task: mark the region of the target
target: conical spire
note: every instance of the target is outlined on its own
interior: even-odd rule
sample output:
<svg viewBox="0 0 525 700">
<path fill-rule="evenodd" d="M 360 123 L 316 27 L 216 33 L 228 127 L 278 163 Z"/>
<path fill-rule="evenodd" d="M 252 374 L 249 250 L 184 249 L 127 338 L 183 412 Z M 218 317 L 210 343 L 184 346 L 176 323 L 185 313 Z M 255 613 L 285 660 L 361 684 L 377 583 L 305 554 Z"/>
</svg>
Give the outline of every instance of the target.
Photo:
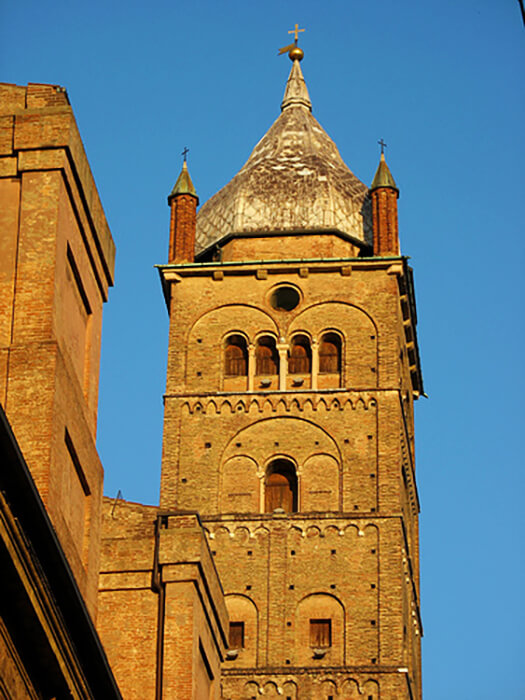
<svg viewBox="0 0 525 700">
<path fill-rule="evenodd" d="M 289 53 L 292 62 L 279 117 L 256 145 L 247 161 L 234 178 L 202 206 L 197 217 L 196 244 L 196 255 L 211 251 L 218 242 L 234 236 L 282 232 L 286 234 L 321 232 L 337 232 L 363 249 L 368 249 L 372 243 L 371 207 L 368 195 L 370 189 L 354 175 L 343 161 L 337 147 L 312 114 L 311 103 L 299 63 L 302 53 L 298 46 L 284 47 Z"/>
<path fill-rule="evenodd" d="M 293 63 L 286 86 L 284 95 L 280 110 L 284 110 L 290 106 L 299 105 L 305 106 L 311 111 L 312 107 L 305 81 L 300 66 L 299 58 L 296 58 Z"/>
<path fill-rule="evenodd" d="M 173 189 L 168 198 L 169 203 L 173 197 L 177 195 L 187 194 L 193 196 L 199 200 L 188 170 L 186 160 L 184 160 L 181 172 L 177 180 Z"/>
<path fill-rule="evenodd" d="M 380 162 L 370 188 L 371 192 L 372 191 L 378 188 L 385 187 L 391 188 L 399 192 L 394 179 L 389 169 L 383 151 L 380 157 Z"/>
</svg>

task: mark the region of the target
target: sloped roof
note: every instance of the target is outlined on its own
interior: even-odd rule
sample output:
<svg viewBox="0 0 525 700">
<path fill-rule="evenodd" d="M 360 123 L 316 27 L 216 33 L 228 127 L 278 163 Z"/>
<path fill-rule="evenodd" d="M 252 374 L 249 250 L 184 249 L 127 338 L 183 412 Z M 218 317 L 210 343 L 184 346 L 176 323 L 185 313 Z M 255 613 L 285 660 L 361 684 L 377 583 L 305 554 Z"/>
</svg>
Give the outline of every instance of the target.
<svg viewBox="0 0 525 700">
<path fill-rule="evenodd" d="M 394 179 L 387 165 L 384 153 L 381 153 L 380 162 L 370 188 L 372 190 L 379 188 L 386 187 L 394 189 L 398 192 L 398 189 Z"/>
<path fill-rule="evenodd" d="M 366 244 L 371 244 L 371 218 L 367 186 L 354 175 L 343 161 L 336 146 L 311 113 L 311 104 L 299 62 L 294 60 L 281 107 L 281 114 L 256 146 L 240 172 L 224 187 L 203 205 L 197 215 L 196 254 L 230 234 L 242 233 L 338 230 Z"/>
<path fill-rule="evenodd" d="M 184 160 L 181 172 L 168 198 L 168 202 L 175 196 L 181 194 L 190 194 L 198 199 L 197 195 L 188 170 L 186 160 Z"/>
</svg>

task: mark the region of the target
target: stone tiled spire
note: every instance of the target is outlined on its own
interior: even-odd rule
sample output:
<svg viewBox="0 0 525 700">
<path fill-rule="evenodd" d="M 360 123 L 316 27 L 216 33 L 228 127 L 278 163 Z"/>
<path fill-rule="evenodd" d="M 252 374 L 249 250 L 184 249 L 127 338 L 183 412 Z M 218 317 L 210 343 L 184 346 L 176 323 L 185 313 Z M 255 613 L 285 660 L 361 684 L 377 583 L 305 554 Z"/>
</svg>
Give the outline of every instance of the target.
<svg viewBox="0 0 525 700">
<path fill-rule="evenodd" d="M 255 147 L 244 166 L 231 181 L 202 206 L 197 217 L 196 254 L 209 249 L 223 239 L 230 236 L 263 233 L 313 233 L 335 231 L 347 236 L 365 250 L 372 245 L 371 215 L 368 188 L 350 170 L 344 162 L 335 144 L 311 113 L 312 106 L 298 58 L 302 51 L 295 46 L 292 56 L 293 62 L 281 106 L 281 114 Z"/>
<path fill-rule="evenodd" d="M 301 69 L 299 60 L 295 59 L 293 63 L 286 86 L 284 96 L 281 105 L 281 111 L 289 107 L 296 105 L 301 105 L 308 108 L 311 112 L 312 107 L 305 81 Z"/>
</svg>

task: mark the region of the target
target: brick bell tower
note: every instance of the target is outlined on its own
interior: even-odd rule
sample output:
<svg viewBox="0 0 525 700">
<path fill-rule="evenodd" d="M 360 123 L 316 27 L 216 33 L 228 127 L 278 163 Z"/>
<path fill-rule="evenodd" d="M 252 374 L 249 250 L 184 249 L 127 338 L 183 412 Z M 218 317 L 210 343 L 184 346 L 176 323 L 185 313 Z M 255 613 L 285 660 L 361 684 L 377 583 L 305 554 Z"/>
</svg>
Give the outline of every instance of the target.
<svg viewBox="0 0 525 700">
<path fill-rule="evenodd" d="M 370 190 L 345 165 L 335 145 L 315 119 L 300 65 L 304 53 L 295 45 L 290 52 L 292 65 L 279 115 L 239 173 L 201 208 L 192 227 L 197 198 L 186 165 L 169 200 L 172 211 L 168 265 L 159 266 L 170 322 L 160 507 L 165 510 L 199 510 L 221 580 L 230 619 L 230 648 L 222 669 L 222 694 L 230 700 L 263 697 L 377 700 L 421 698 L 418 524 L 418 498 L 415 484 L 413 402 L 423 391 L 416 337 L 416 319 L 412 272 L 399 250 L 397 219 L 398 190 L 383 155 Z"/>
</svg>

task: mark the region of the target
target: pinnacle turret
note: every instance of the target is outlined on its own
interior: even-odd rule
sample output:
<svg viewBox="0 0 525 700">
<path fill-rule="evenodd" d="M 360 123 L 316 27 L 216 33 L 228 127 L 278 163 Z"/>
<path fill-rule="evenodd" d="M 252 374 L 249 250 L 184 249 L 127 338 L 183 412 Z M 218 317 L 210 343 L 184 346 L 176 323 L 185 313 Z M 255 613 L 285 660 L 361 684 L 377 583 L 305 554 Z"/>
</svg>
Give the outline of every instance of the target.
<svg viewBox="0 0 525 700">
<path fill-rule="evenodd" d="M 399 190 L 389 169 L 383 151 L 385 144 L 381 138 L 381 151 L 380 162 L 371 186 L 370 191 L 372 206 L 373 234 L 373 249 L 376 256 L 400 255 L 398 224 L 397 199 L 399 195 Z"/>
<path fill-rule="evenodd" d="M 196 221 L 196 211 L 199 201 L 187 167 L 186 156 L 188 149 L 184 148 L 184 159 L 182 169 L 172 191 L 168 197 L 168 203 L 171 209 L 169 246 L 168 257 L 169 262 L 187 262 L 194 260 Z"/>
<path fill-rule="evenodd" d="M 391 188 L 399 192 L 398 188 L 392 175 L 389 169 L 383 151 L 380 157 L 380 162 L 370 188 L 371 192 L 372 191 L 378 188 L 385 187 Z"/>
</svg>

